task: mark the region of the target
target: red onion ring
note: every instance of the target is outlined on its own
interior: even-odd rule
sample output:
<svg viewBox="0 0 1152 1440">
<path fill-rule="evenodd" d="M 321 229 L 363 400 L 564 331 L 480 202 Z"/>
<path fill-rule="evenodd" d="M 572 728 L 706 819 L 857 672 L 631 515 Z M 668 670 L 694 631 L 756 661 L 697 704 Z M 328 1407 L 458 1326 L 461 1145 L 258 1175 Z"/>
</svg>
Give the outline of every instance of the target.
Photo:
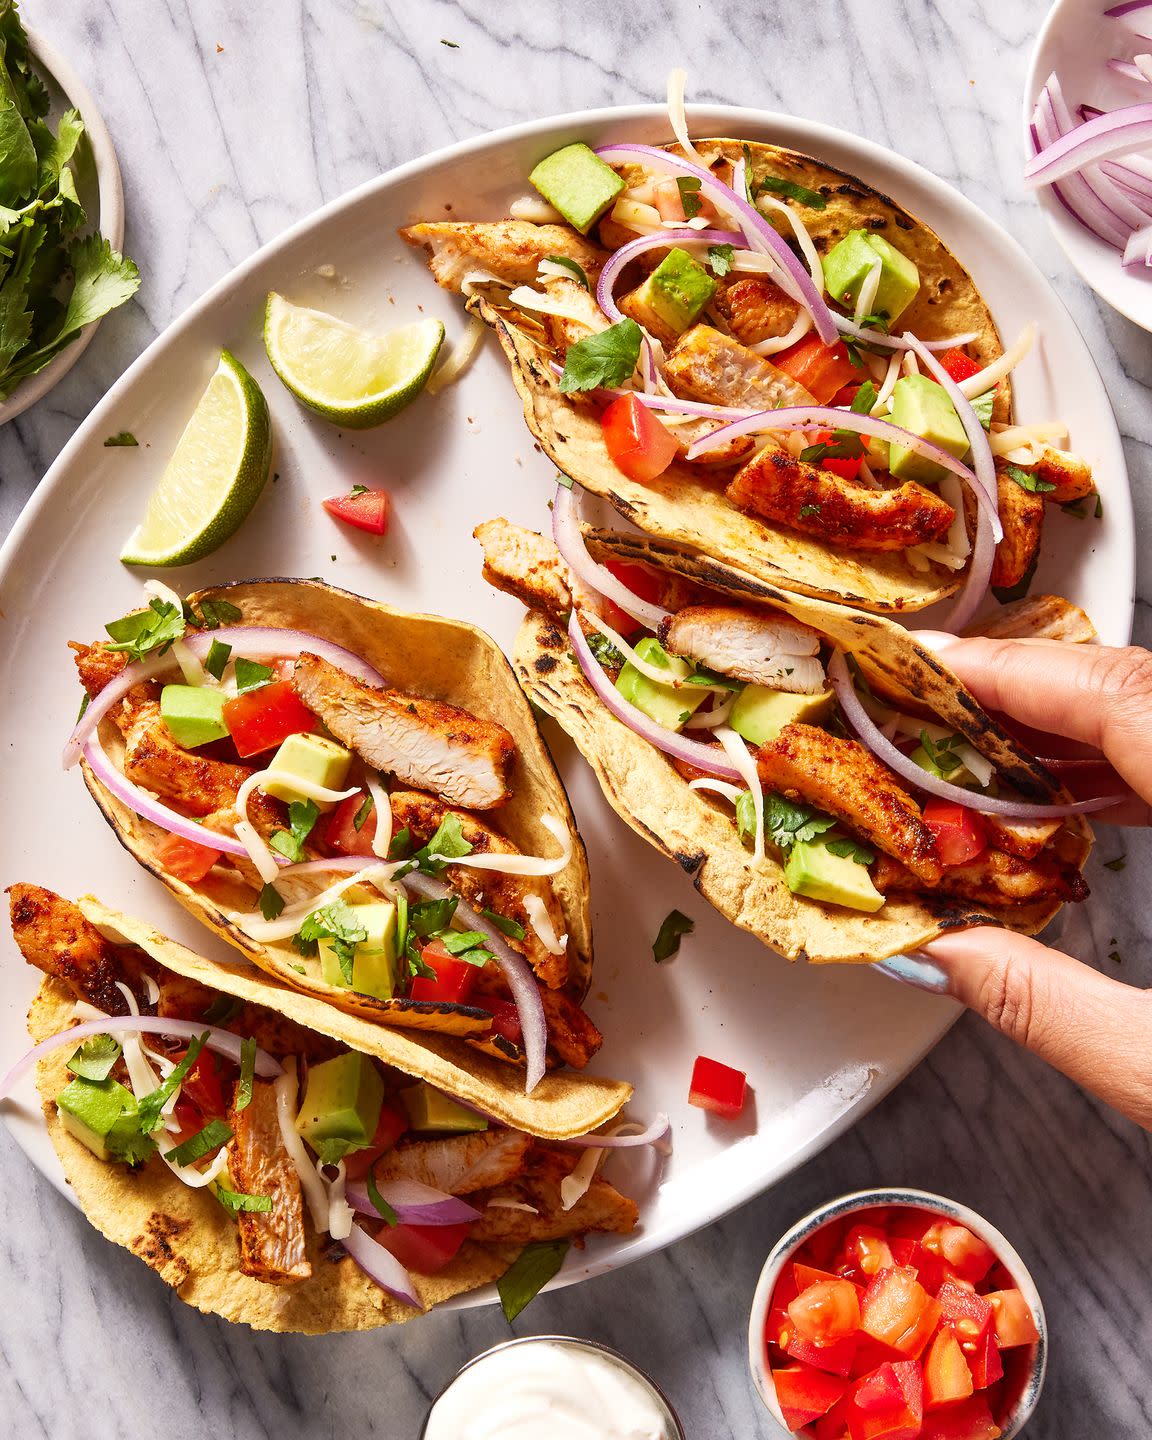
<svg viewBox="0 0 1152 1440">
<path fill-rule="evenodd" d="M 1029 161 L 1024 172 L 1026 187 L 1034 188 L 1060 180 L 1080 170 L 1083 166 L 1122 155 L 1152 141 L 1152 102 L 1122 108 L 1087 121 L 1069 134 L 1061 136 Z"/>
<path fill-rule="evenodd" d="M 741 245 L 745 237 L 738 232 L 718 230 L 695 230 L 688 228 L 667 229 L 656 235 L 642 237 L 627 243 L 613 253 L 603 267 L 596 289 L 596 300 L 601 310 L 615 323 L 624 318 L 615 302 L 613 293 L 615 282 L 623 268 L 633 259 L 653 249 L 669 248 L 676 242 Z"/>
<path fill-rule="evenodd" d="M 106 1018 L 87 1021 L 45 1039 L 24 1054 L 0 1080 L 0 1099 L 8 1098 L 18 1081 L 35 1062 L 56 1050 L 98 1034 L 143 1033 L 186 1038 L 197 1037 L 207 1032 L 206 1046 L 238 1064 L 241 1058 L 243 1038 L 228 1031 L 199 1022 L 156 1016 L 110 1016 Z M 267 1052 L 257 1047 L 255 1054 L 255 1072 L 262 1077 L 272 1078 L 282 1074 L 282 1066 Z"/>
<path fill-rule="evenodd" d="M 569 637 L 582 671 L 598 697 L 617 719 L 658 749 L 699 769 L 726 779 L 741 781 L 740 773 L 717 749 L 689 739 L 658 724 L 623 698 L 596 660 L 580 627 L 577 611 L 573 608 L 568 627 Z"/>
<path fill-rule="evenodd" d="M 400 1179 L 379 1184 L 378 1190 L 381 1197 L 393 1210 L 401 1223 L 436 1226 L 473 1222 L 481 1218 L 482 1213 L 460 1198 L 412 1180 Z M 347 1201 L 357 1211 L 366 1215 L 379 1217 L 379 1213 L 371 1200 L 365 1183 L 349 1182 L 345 1192 Z"/>
<path fill-rule="evenodd" d="M 1085 801 L 1036 804 L 980 795 L 936 777 L 919 766 L 883 735 L 871 718 L 857 695 L 843 652 L 836 649 L 828 665 L 828 676 L 847 721 L 866 748 L 917 789 L 983 814 L 995 814 L 1023 820 L 1046 820 L 1103 810 L 1120 802 L 1125 797 L 1118 795 L 1099 797 Z"/>
<path fill-rule="evenodd" d="M 411 1277 L 397 1259 L 378 1241 L 372 1238 L 358 1225 L 353 1223 L 350 1233 L 340 1241 L 347 1254 L 371 1280 L 393 1297 L 420 1310 L 425 1309 L 415 1292 Z"/>
<path fill-rule="evenodd" d="M 585 585 L 609 599 L 646 627 L 655 631 L 670 612 L 637 597 L 604 566 L 592 559 L 587 550 L 581 533 L 576 501 L 573 489 L 558 484 L 552 512 L 552 525 L 554 541 L 568 567 Z"/>
<path fill-rule="evenodd" d="M 82 716 L 77 721 L 63 751 L 63 767 L 66 771 L 78 762 L 85 741 L 106 714 L 132 687 L 176 663 L 172 655 L 149 657 L 146 661 L 129 663 L 120 673 L 105 684 L 95 697 L 90 698 Z"/>
<path fill-rule="evenodd" d="M 836 320 L 813 281 L 807 269 L 796 257 L 783 238 L 752 204 L 710 172 L 655 147 L 633 144 L 612 144 L 597 148 L 595 153 L 609 164 L 638 158 L 649 165 L 699 179 L 702 193 L 722 208 L 736 212 L 740 217 L 744 234 L 752 248 L 774 256 L 797 290 L 804 306 L 811 313 L 816 330 L 825 344 L 832 345 L 839 339 Z"/>
<path fill-rule="evenodd" d="M 649 1126 L 639 1134 L 623 1136 L 606 1136 L 593 1133 L 561 1140 L 553 1142 L 574 1147 L 593 1149 L 600 1148 L 626 1148 L 650 1145 L 663 1139 L 671 1128 L 669 1118 L 663 1114 L 658 1114 Z"/>
</svg>

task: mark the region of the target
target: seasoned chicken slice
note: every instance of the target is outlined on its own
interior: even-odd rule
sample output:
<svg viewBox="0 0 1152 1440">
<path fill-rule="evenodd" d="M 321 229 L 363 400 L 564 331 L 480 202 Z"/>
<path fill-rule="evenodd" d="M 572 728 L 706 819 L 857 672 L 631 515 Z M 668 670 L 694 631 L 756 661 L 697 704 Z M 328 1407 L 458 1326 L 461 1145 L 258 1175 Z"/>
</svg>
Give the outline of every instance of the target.
<svg viewBox="0 0 1152 1440">
<path fill-rule="evenodd" d="M 565 225 L 553 224 L 537 225 L 527 221 L 503 220 L 494 222 L 424 222 L 400 229 L 399 235 L 412 246 L 424 246 L 429 254 L 429 267 L 438 284 L 459 294 L 463 280 L 472 272 L 484 272 L 511 287 L 536 282 L 539 262 L 554 254 L 577 261 L 594 282 L 607 258 L 606 253 Z"/>
<path fill-rule="evenodd" d="M 40 886 L 18 882 L 9 887 L 11 924 L 14 937 L 25 960 L 43 972 L 67 983 L 78 997 L 114 1016 L 127 1014 L 129 1006 L 117 983 L 134 979 L 126 966 L 123 951 L 109 942 L 73 903 Z"/>
<path fill-rule="evenodd" d="M 475 809 L 489 809 L 509 798 L 509 774 L 515 758 L 515 740 L 503 726 L 441 702 L 368 685 L 316 655 L 302 653 L 294 668 L 293 685 L 302 700 L 323 722 L 334 736 L 377 770 L 394 773 L 401 781 L 435 792 L 451 802 Z"/>
<path fill-rule="evenodd" d="M 1098 633 L 1085 611 L 1068 600 L 1054 595 L 1030 596 L 1004 605 L 999 610 L 967 627 L 963 634 L 1000 638 L 1045 638 L 1080 644 L 1089 643 Z"/>
<path fill-rule="evenodd" d="M 520 1174 L 533 1141 L 529 1136 L 509 1130 L 490 1130 L 485 1132 L 431 1140 L 403 1141 L 382 1156 L 375 1166 L 377 1184 L 406 1178 L 457 1196 L 509 1183 Z"/>
<path fill-rule="evenodd" d="M 593 1022 L 576 1002 L 560 990 L 541 987 L 540 994 L 546 1020 L 548 1048 L 553 1052 L 569 1067 L 577 1070 L 585 1068 L 601 1046 L 603 1037 Z"/>
<path fill-rule="evenodd" d="M 767 448 L 742 468 L 727 487 L 726 495 L 736 508 L 853 550 L 902 550 L 918 544 L 944 541 L 955 517 L 954 509 L 937 494 L 910 480 L 890 489 L 871 489 L 801 460 L 782 449 Z"/>
<path fill-rule="evenodd" d="M 712 304 L 724 319 L 737 340 L 748 346 L 786 335 L 798 317 L 801 308 L 776 283 L 766 276 L 749 274 L 719 288 Z"/>
<path fill-rule="evenodd" d="M 565 920 L 547 877 L 511 875 L 500 871 L 485 871 L 450 864 L 444 873 L 449 884 L 474 909 L 488 909 L 523 926 L 524 940 L 506 936 L 509 945 L 525 955 L 538 978 L 550 988 L 559 988 L 568 980 L 568 954 L 553 955 L 545 946 L 534 928 L 524 903 L 527 896 L 539 897 L 558 937 L 564 934 Z M 428 843 L 447 814 L 457 818 L 463 838 L 472 846 L 475 853 L 517 854 L 516 846 L 472 814 L 449 807 L 432 796 L 415 791 L 399 790 L 390 793 L 394 832 L 407 829 L 416 848 Z"/>
<path fill-rule="evenodd" d="M 137 704 L 127 702 L 111 712 L 125 738 L 123 772 L 129 780 L 180 806 L 189 816 L 202 817 L 233 806 L 241 785 L 254 771 L 249 767 L 216 760 L 182 748 L 173 739 L 161 715 L 159 701 L 150 699 Z"/>
<path fill-rule="evenodd" d="M 811 394 L 766 357 L 762 357 L 738 341 L 707 325 L 697 324 L 683 334 L 666 363 L 665 374 L 671 388 L 679 396 L 721 405 L 754 409 L 771 409 L 815 403 Z"/>
<path fill-rule="evenodd" d="M 1077 870 L 1043 855 L 1030 859 L 1023 859 L 996 849 L 987 849 L 973 860 L 961 865 L 944 868 L 938 881 L 927 886 L 904 866 L 882 856 L 872 870 L 874 885 L 884 894 L 921 893 L 926 889 L 975 903 L 990 905 L 1021 904 L 1038 901 L 1079 902 L 1089 894 L 1087 884 Z"/>
<path fill-rule="evenodd" d="M 923 822 L 920 807 L 879 761 L 855 741 L 836 737 L 817 727 L 799 723 L 786 725 L 779 736 L 755 751 L 759 776 L 765 787 L 807 803 L 843 821 L 847 827 L 908 867 L 922 882 L 936 884 L 943 869 L 932 830 Z"/>
<path fill-rule="evenodd" d="M 997 546 L 990 584 L 997 588 L 1012 588 L 1026 577 L 1034 564 L 1040 547 L 1044 514 L 1044 498 L 1029 491 L 1013 480 L 1003 467 L 997 466 L 998 509 L 1005 535 Z"/>
<path fill-rule="evenodd" d="M 1045 485 L 1055 488 L 1042 490 L 1042 499 L 1062 505 L 1084 498 L 1095 491 L 1096 487 L 1090 466 L 1080 455 L 1047 446 L 1036 464 L 1016 467 L 1036 476 Z"/>
<path fill-rule="evenodd" d="M 559 624 L 564 624 L 572 602 L 567 569 L 552 540 L 510 522 L 502 517 L 482 523 L 473 531 L 474 536 L 481 544 L 484 556 L 483 577 L 492 586 L 519 599 L 528 608 L 540 611 Z"/>
<path fill-rule="evenodd" d="M 470 1237 L 476 1241 L 518 1243 L 576 1237 L 592 1231 L 630 1233 L 638 1221 L 638 1207 L 630 1198 L 620 1195 L 610 1183 L 598 1176 L 592 1180 L 586 1192 L 566 1210 L 563 1204 L 562 1183 L 575 1167 L 580 1154 L 536 1143 L 531 1149 L 525 1173 L 514 1183 L 474 1199 L 484 1205 L 482 1218 L 474 1224 Z M 536 1213 L 517 1207 L 529 1204 Z"/>
<path fill-rule="evenodd" d="M 542 320 L 553 347 L 562 353 L 591 334 L 606 329 L 610 323 L 597 304 L 593 295 L 574 279 L 554 277 L 547 280 L 544 285 L 548 297 L 568 313 L 561 315 L 553 315 L 535 311 L 530 312 L 534 318 Z"/>
<path fill-rule="evenodd" d="M 1037 856 L 1062 828 L 1063 818 L 1046 821 L 1010 821 L 994 815 L 984 815 L 982 819 L 991 844 L 997 849 L 1026 860 L 1030 860 Z"/>
<path fill-rule="evenodd" d="M 233 1188 L 239 1193 L 271 1197 L 273 1207 L 268 1212 L 242 1211 L 237 1214 L 241 1273 L 270 1284 L 289 1285 L 312 1277 L 312 1266 L 307 1257 L 303 1202 L 298 1174 L 284 1145 L 279 1126 L 274 1084 L 257 1079 L 253 1082 L 251 1103 L 244 1109 L 230 1107 L 227 1118 L 234 1135 L 228 1146 L 228 1170 Z"/>
<path fill-rule="evenodd" d="M 815 695 L 825 687 L 825 673 L 818 656 L 820 640 L 815 631 L 791 618 L 731 605 L 691 606 L 664 620 L 660 626 L 660 640 L 671 654 L 686 657 L 724 675 L 794 693 Z"/>
<path fill-rule="evenodd" d="M 127 664 L 127 656 L 122 652 L 109 650 L 102 644 L 87 645 L 69 641 L 69 646 L 75 653 L 74 658 L 81 682 L 88 695 L 93 698 L 113 679 L 123 671 Z"/>
</svg>

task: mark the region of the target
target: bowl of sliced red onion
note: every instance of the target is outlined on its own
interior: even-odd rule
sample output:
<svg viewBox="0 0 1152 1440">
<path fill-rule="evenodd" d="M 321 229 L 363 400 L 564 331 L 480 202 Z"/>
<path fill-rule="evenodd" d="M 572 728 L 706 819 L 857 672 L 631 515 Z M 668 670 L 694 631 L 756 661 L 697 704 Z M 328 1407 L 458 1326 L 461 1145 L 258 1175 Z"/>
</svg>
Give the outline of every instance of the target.
<svg viewBox="0 0 1152 1440">
<path fill-rule="evenodd" d="M 1040 34 L 1032 58 L 1024 96 L 1025 184 L 1035 192 L 1060 246 L 1083 278 L 1108 304 L 1145 329 L 1152 329 L 1152 0 L 1057 0 Z"/>
</svg>

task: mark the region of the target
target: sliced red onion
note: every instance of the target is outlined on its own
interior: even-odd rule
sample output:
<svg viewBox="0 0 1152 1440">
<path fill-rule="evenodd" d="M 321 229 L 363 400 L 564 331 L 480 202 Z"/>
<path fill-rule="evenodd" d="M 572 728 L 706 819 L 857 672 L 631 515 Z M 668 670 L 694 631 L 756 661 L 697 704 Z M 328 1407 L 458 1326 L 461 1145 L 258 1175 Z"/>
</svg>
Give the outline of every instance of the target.
<svg viewBox="0 0 1152 1440">
<path fill-rule="evenodd" d="M 453 917 L 465 923 L 469 929 L 482 933 L 504 976 L 517 1009 L 522 1031 L 522 1042 L 526 1063 L 525 1091 L 530 1094 L 544 1076 L 547 1041 L 547 1023 L 536 979 L 525 957 L 510 947 L 502 933 L 485 917 L 476 911 L 444 882 L 414 870 L 403 877 L 403 884 L 428 899 L 456 898 L 457 904 Z"/>
<path fill-rule="evenodd" d="M 1128 240 L 1124 253 L 1122 263 L 1126 269 L 1140 266 L 1152 266 L 1152 224 L 1134 232 Z"/>
<path fill-rule="evenodd" d="M 481 1218 L 482 1213 L 458 1197 L 409 1179 L 379 1183 L 378 1188 L 380 1196 L 393 1210 L 401 1223 L 438 1226 L 472 1222 Z M 349 1182 L 345 1192 L 348 1203 L 360 1213 L 371 1216 L 380 1215 L 369 1196 L 366 1184 Z"/>
<path fill-rule="evenodd" d="M 1030 160 L 1025 168 L 1025 182 L 1030 189 L 1060 180 L 1080 170 L 1083 166 L 1112 158 L 1140 148 L 1152 140 L 1152 102 L 1123 108 L 1087 121 L 1069 134 L 1061 136 Z"/>
<path fill-rule="evenodd" d="M 8 1097 L 19 1080 L 37 1061 L 56 1050 L 99 1034 L 142 1033 L 184 1038 L 197 1037 L 207 1032 L 206 1046 L 238 1064 L 242 1053 L 242 1037 L 225 1030 L 199 1022 L 159 1016 L 109 1016 L 105 1018 L 87 1021 L 49 1037 L 24 1054 L 0 1081 L 0 1099 Z M 282 1066 L 267 1052 L 257 1047 L 255 1054 L 255 1072 L 262 1077 L 272 1078 L 282 1074 Z"/>
<path fill-rule="evenodd" d="M 577 613 L 574 608 L 570 619 L 568 633 L 578 661 L 586 678 L 602 702 L 621 722 L 661 751 L 701 770 L 730 780 L 741 780 L 740 774 L 719 749 L 685 737 L 660 725 L 624 699 L 596 660 L 581 629 Z"/>
<path fill-rule="evenodd" d="M 704 243 L 712 245 L 742 245 L 745 236 L 738 232 L 719 230 L 697 230 L 684 228 L 667 230 L 659 234 L 642 237 L 626 244 L 612 254 L 604 266 L 596 286 L 596 300 L 601 310 L 615 323 L 624 318 L 614 300 L 614 285 L 621 272 L 629 262 L 642 254 L 655 249 L 667 249 L 676 243 Z"/>
<path fill-rule="evenodd" d="M 1124 797 L 1119 795 L 1105 796 L 1083 801 L 1038 804 L 981 795 L 950 783 L 926 771 L 883 735 L 871 718 L 856 692 L 843 652 L 837 649 L 828 664 L 828 675 L 845 718 L 867 749 L 917 789 L 983 814 L 995 814 L 1022 820 L 1046 820 L 1103 810 L 1120 802 Z"/>
<path fill-rule="evenodd" d="M 78 762 L 86 740 L 110 709 L 135 685 L 149 678 L 175 663 L 172 656 L 153 656 L 142 662 L 132 662 L 103 686 L 96 696 L 90 698 L 82 716 L 77 720 L 63 752 L 63 767 L 66 771 Z"/>
<path fill-rule="evenodd" d="M 1123 0 L 1123 2 L 1103 11 L 1105 18 L 1120 18 L 1152 7 L 1152 0 Z"/>
<path fill-rule="evenodd" d="M 359 1225 L 353 1224 L 350 1232 L 340 1243 L 359 1268 L 377 1285 L 395 1298 L 418 1309 L 424 1308 L 416 1293 L 409 1273 L 386 1248 L 367 1234 Z"/>
<path fill-rule="evenodd" d="M 666 610 L 633 594 L 604 566 L 595 561 L 588 553 L 581 533 L 576 501 L 573 490 L 561 484 L 557 488 L 552 514 L 553 538 L 566 564 L 584 584 L 608 598 L 642 624 L 654 631 L 669 614 Z"/>
<path fill-rule="evenodd" d="M 699 179 L 701 193 L 723 210 L 733 211 L 739 216 L 745 237 L 752 248 L 773 255 L 798 293 L 797 297 L 812 315 L 815 328 L 825 344 L 832 345 L 838 338 L 836 320 L 814 283 L 807 269 L 796 257 L 783 238 L 752 204 L 710 172 L 656 147 L 632 144 L 615 144 L 597 148 L 596 154 L 611 165 L 637 159 L 649 166 Z"/>
<path fill-rule="evenodd" d="M 638 1147 L 653 1144 L 663 1139 L 671 1129 L 669 1118 L 663 1114 L 658 1114 L 649 1126 L 640 1133 L 631 1135 L 599 1135 L 594 1133 L 561 1140 L 554 1143 L 589 1149 L 610 1148 L 614 1149 Z"/>
<path fill-rule="evenodd" d="M 668 395 L 650 394 L 627 390 L 616 389 L 607 392 L 616 397 L 631 395 L 648 408 L 671 412 L 725 420 L 748 416 L 758 413 L 752 409 L 731 407 L 704 402 L 691 401 Z"/>
</svg>

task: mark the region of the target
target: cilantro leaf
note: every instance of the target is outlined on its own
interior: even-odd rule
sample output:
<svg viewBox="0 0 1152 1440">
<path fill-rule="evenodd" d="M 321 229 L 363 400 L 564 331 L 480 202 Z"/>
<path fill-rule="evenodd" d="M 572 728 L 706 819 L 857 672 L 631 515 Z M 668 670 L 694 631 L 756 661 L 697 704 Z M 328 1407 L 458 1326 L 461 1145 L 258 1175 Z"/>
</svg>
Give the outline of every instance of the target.
<svg viewBox="0 0 1152 1440">
<path fill-rule="evenodd" d="M 735 803 L 736 821 L 739 838 L 744 842 L 754 839 L 756 829 L 755 808 L 754 796 L 750 790 L 745 790 L 739 795 Z"/>
<path fill-rule="evenodd" d="M 517 922 L 504 916 L 499 915 L 490 909 L 482 909 L 481 914 L 489 920 L 504 934 L 514 939 L 521 940 L 525 938 L 525 929 Z"/>
<path fill-rule="evenodd" d="M 288 813 L 290 831 L 277 830 L 270 836 L 269 845 L 292 863 L 300 863 L 304 857 L 304 843 L 311 833 L 319 817 L 319 808 L 313 800 L 290 801 Z"/>
<path fill-rule="evenodd" d="M 240 695 L 268 684 L 275 677 L 272 668 L 242 657 L 235 661 L 234 670 L 237 686 L 237 694 Z"/>
<path fill-rule="evenodd" d="M 269 882 L 263 885 L 260 893 L 259 900 L 262 917 L 266 920 L 276 919 L 283 911 L 285 907 L 284 899 L 273 883 Z"/>
<path fill-rule="evenodd" d="M 166 1158 L 172 1165 L 188 1165 L 202 1158 L 232 1138 L 233 1134 L 232 1128 L 222 1119 L 213 1119 L 199 1131 L 167 1152 Z"/>
<path fill-rule="evenodd" d="M 238 1113 L 249 1106 L 253 1097 L 253 1086 L 257 1045 L 254 1037 L 245 1037 L 242 1041 L 241 1048 L 240 1075 L 234 1092 L 233 1107 Z"/>
<path fill-rule="evenodd" d="M 685 220 L 691 220 L 699 214 L 702 208 L 702 202 L 699 195 L 701 184 L 699 177 L 689 176 L 677 177 L 676 182 L 684 212 Z"/>
<path fill-rule="evenodd" d="M 798 514 L 798 518 L 804 518 L 820 515 L 822 506 L 818 503 L 806 503 L 800 507 Z"/>
<path fill-rule="evenodd" d="M 106 624 L 105 628 L 113 643 L 105 647 L 111 651 L 125 653 L 130 660 L 140 660 L 153 652 L 163 655 L 175 640 L 182 638 L 187 628 L 182 611 L 171 603 L 153 597 L 147 608 L 134 612 Z"/>
<path fill-rule="evenodd" d="M 486 946 L 486 938 L 483 933 L 475 931 L 461 931 L 447 930 L 437 938 L 451 956 L 462 961 L 482 968 L 490 960 L 496 957 Z"/>
<path fill-rule="evenodd" d="M 560 1269 L 572 1243 L 568 1240 L 529 1243 L 498 1281 L 497 1286 L 505 1318 L 511 1323 Z"/>
<path fill-rule="evenodd" d="M 1004 473 L 1021 488 L 1030 493 L 1041 494 L 1053 492 L 1057 487 L 1054 483 L 1045 481 L 1034 473 L 1024 470 L 1014 464 L 1007 464 L 1004 468 Z"/>
<path fill-rule="evenodd" d="M 185 1056 L 157 1088 L 139 1099 L 138 1108 L 141 1133 L 150 1135 L 160 1124 L 163 1107 L 195 1066 L 208 1037 L 208 1031 L 191 1039 Z"/>
<path fill-rule="evenodd" d="M 410 908 L 408 921 L 410 933 L 423 939 L 438 935 L 450 925 L 459 901 L 457 897 L 446 897 L 442 899 L 420 903 Z"/>
<path fill-rule="evenodd" d="M 788 800 L 782 796 L 770 792 L 765 794 L 765 837 L 786 854 L 796 843 L 812 841 L 835 825 L 835 820 L 803 805 Z"/>
<path fill-rule="evenodd" d="M 732 269 L 734 254 L 734 246 L 731 244 L 709 245 L 707 252 L 708 265 L 715 275 L 722 277 L 728 274 Z"/>
<path fill-rule="evenodd" d="M 864 846 L 849 838 L 836 838 L 826 841 L 826 850 L 835 856 L 843 858 L 849 858 L 859 864 L 867 866 L 875 860 L 875 853 Z"/>
<path fill-rule="evenodd" d="M 562 394 L 622 385 L 633 373 L 639 359 L 643 338 L 639 324 L 626 317 L 619 322 L 578 342 L 568 350 L 559 386 Z"/>
<path fill-rule="evenodd" d="M 933 769 L 943 778 L 947 778 L 961 768 L 963 763 L 955 748 L 965 742 L 964 737 L 955 733 L 936 742 L 925 728 L 920 731 L 920 743 Z"/>
<path fill-rule="evenodd" d="M 243 614 L 239 607 L 225 600 L 205 598 L 199 602 L 199 615 L 192 605 L 185 604 L 185 619 L 199 629 L 213 630 L 225 625 L 235 624 L 242 620 Z"/>
<path fill-rule="evenodd" d="M 354 832 L 359 833 L 363 828 L 374 807 L 374 803 L 371 794 L 367 794 L 357 811 L 353 819 Z"/>
<path fill-rule="evenodd" d="M 995 397 L 995 386 L 970 401 L 971 406 L 982 426 L 986 430 L 990 428 Z"/>
<path fill-rule="evenodd" d="M 1126 853 L 1120 855 L 1109 861 L 1103 862 L 1105 868 L 1114 872 L 1122 872 L 1126 867 Z M 74 1068 L 70 1061 L 69 1068 Z"/>
<path fill-rule="evenodd" d="M 263 1213 L 270 1212 L 272 1208 L 272 1200 L 270 1196 L 261 1196 L 232 1191 L 217 1184 L 214 1192 L 217 1199 L 227 1210 L 234 1214 L 240 1212 L 254 1212 Z"/>
<path fill-rule="evenodd" d="M 222 676 L 232 652 L 232 645 L 213 639 L 204 662 L 205 671 L 219 681 Z"/>
<path fill-rule="evenodd" d="M 366 1176 L 366 1190 L 370 1202 L 388 1226 L 393 1227 L 400 1223 L 395 1210 L 381 1195 L 377 1185 L 375 1174 L 375 1164 L 368 1169 Z"/>
<path fill-rule="evenodd" d="M 69 1071 L 86 1079 L 97 1081 L 107 1079 L 122 1052 L 121 1046 L 112 1035 L 94 1035 L 76 1050 L 66 1064 Z"/>
<path fill-rule="evenodd" d="M 652 946 L 653 956 L 656 963 L 661 963 L 677 953 L 680 947 L 681 936 L 692 934 L 695 927 L 695 921 L 674 908 L 665 918 L 661 924 L 655 940 Z"/>
<path fill-rule="evenodd" d="M 137 439 L 131 432 L 122 431 L 106 438 L 103 442 L 103 448 L 130 447 L 138 447 L 139 443 Z"/>
<path fill-rule="evenodd" d="M 850 412 L 858 414 L 868 414 L 875 404 L 878 397 L 877 388 L 871 380 L 866 380 L 860 386 L 851 403 Z"/>
<path fill-rule="evenodd" d="M 766 192 L 792 199 L 809 208 L 821 211 L 827 207 L 827 200 L 819 192 L 781 177 L 768 175 L 762 177 L 756 182 L 755 189 L 756 195 Z"/>
<path fill-rule="evenodd" d="M 572 258 L 556 254 L 551 254 L 545 257 L 548 262 L 559 266 L 569 272 L 578 283 L 582 285 L 585 290 L 591 289 L 588 277 L 582 266 Z"/>
<path fill-rule="evenodd" d="M 212 1002 L 203 1013 L 202 1018 L 205 1023 L 210 1025 L 225 1027 L 239 1015 L 244 1007 L 244 1001 L 235 997 L 221 993 Z"/>
<path fill-rule="evenodd" d="M 308 915 L 302 923 L 300 931 L 291 938 L 294 946 L 301 955 L 313 955 L 317 953 L 319 939 L 330 939 L 344 980 L 348 985 L 352 984 L 355 947 L 367 939 L 367 930 L 346 901 L 339 898 Z"/>
<path fill-rule="evenodd" d="M 463 836 L 459 818 L 453 814 L 447 814 L 427 844 L 414 853 L 406 870 L 397 873 L 396 879 L 415 868 L 432 875 L 438 875 L 451 860 L 471 854 L 473 847 Z M 410 845 L 410 834 L 405 828 L 395 837 L 389 851 L 389 859 L 403 858 L 402 854 L 394 856 L 393 852 L 402 836 L 406 845 Z"/>
<path fill-rule="evenodd" d="M 390 862 L 407 859 L 412 854 L 410 829 L 405 826 L 393 836 L 389 845 L 388 858 Z"/>
</svg>

